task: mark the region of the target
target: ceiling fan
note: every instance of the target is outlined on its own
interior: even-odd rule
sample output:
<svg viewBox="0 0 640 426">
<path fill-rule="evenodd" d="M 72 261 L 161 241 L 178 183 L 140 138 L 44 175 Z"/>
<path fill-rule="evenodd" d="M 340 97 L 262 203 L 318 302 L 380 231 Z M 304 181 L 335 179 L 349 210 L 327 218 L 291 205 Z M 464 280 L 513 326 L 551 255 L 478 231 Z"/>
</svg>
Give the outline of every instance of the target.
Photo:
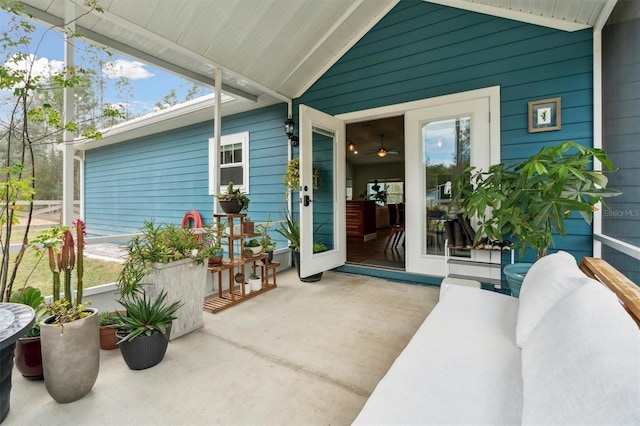
<svg viewBox="0 0 640 426">
<path fill-rule="evenodd" d="M 381 141 L 380 148 L 376 151 L 370 153 L 378 155 L 381 159 L 382 158 L 386 157 L 386 155 L 391 154 L 400 154 L 400 152 L 396 150 L 392 149 L 389 149 L 385 148 L 383 142 L 384 134 L 380 134 Z"/>
</svg>

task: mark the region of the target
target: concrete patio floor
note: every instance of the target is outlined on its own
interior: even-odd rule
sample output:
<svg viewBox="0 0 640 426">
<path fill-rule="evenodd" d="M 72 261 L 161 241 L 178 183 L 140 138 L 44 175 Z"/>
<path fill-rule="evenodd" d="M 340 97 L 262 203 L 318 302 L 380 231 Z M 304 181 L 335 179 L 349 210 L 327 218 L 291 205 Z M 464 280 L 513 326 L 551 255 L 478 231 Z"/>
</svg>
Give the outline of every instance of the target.
<svg viewBox="0 0 640 426">
<path fill-rule="evenodd" d="M 82 399 L 68 404 L 58 404 L 48 395 L 43 381 L 27 381 L 14 368 L 10 410 L 5 425 L 347 425 L 352 422 L 379 381 L 437 302 L 438 288 L 396 283 L 364 276 L 327 272 L 319 283 L 301 283 L 293 268 L 278 274 L 278 288 L 216 314 L 204 313 L 204 327 L 172 342 L 163 361 L 155 367 L 140 371 L 129 370 L 118 351 L 101 351 L 100 373 L 92 391 Z"/>
</svg>

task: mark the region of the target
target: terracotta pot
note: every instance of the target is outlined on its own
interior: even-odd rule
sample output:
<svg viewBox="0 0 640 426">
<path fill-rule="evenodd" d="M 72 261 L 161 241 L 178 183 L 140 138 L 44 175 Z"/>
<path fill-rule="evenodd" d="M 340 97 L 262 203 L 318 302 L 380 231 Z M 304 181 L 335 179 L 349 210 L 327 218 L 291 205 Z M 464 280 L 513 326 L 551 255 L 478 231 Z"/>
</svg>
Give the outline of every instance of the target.
<svg viewBox="0 0 640 426">
<path fill-rule="evenodd" d="M 247 221 L 243 222 L 243 234 L 254 234 L 255 232 L 255 223 L 251 221 L 245 222 Z"/>
<path fill-rule="evenodd" d="M 16 344 L 15 357 L 15 363 L 16 367 L 23 377 L 32 380 L 39 380 L 43 379 L 43 370 L 41 348 L 41 340 L 40 336 L 35 336 L 37 337 L 20 338 Z"/>
<path fill-rule="evenodd" d="M 117 343 L 118 339 L 116 335 L 116 328 L 112 326 L 100 326 L 100 349 L 107 350 L 112 350 L 118 348 Z"/>
<path fill-rule="evenodd" d="M 208 261 L 208 266 L 218 266 L 222 264 L 223 256 L 221 255 L 219 256 L 214 256 L 209 258 Z"/>
</svg>

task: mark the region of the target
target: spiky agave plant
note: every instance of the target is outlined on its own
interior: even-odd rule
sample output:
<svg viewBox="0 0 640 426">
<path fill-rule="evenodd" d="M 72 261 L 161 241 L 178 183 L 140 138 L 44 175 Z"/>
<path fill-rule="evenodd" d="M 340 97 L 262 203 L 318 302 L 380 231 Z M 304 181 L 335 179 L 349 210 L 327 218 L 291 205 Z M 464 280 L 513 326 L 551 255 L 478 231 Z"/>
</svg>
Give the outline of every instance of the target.
<svg viewBox="0 0 640 426">
<path fill-rule="evenodd" d="M 168 338 L 167 329 L 171 322 L 176 319 L 175 313 L 184 303 L 177 301 L 170 304 L 166 302 L 167 293 L 163 290 L 153 302 L 144 292 L 132 294 L 127 298 L 118 301 L 126 309 L 125 313 L 117 312 L 120 324 L 118 326 L 119 333 L 126 334 L 119 342 L 128 341 L 142 335 L 150 335 L 156 333 L 161 333 Z"/>
</svg>

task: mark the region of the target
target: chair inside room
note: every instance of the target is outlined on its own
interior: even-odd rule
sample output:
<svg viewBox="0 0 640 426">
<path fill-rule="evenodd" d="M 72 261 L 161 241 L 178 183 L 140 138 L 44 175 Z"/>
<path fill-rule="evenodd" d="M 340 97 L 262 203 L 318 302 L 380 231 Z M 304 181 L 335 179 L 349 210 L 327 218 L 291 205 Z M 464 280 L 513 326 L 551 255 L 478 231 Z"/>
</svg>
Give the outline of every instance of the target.
<svg viewBox="0 0 640 426">
<path fill-rule="evenodd" d="M 405 234 L 404 215 L 404 204 L 388 204 L 390 231 L 384 248 L 385 252 L 390 246 L 392 249 L 397 247 L 401 240 L 402 242 Z"/>
</svg>

